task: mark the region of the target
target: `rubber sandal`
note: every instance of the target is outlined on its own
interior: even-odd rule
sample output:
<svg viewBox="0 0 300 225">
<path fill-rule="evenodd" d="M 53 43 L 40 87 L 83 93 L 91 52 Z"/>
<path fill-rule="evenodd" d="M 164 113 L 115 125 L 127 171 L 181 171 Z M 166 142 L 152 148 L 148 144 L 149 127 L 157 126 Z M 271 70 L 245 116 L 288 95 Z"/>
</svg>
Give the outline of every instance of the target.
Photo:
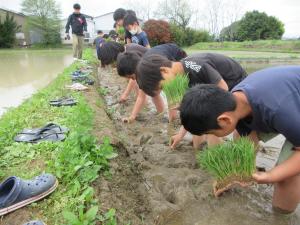
<svg viewBox="0 0 300 225">
<path fill-rule="evenodd" d="M 54 106 L 58 107 L 63 106 L 73 106 L 77 104 L 77 101 L 75 99 L 71 98 L 61 98 L 63 99 L 51 100 L 49 104 L 51 105 L 49 106 Z"/>
<path fill-rule="evenodd" d="M 29 222 L 22 225 L 47 225 L 41 221 L 31 221 Z"/>
<path fill-rule="evenodd" d="M 25 206 L 32 203 L 44 198 L 50 194 L 57 188 L 58 184 L 56 177 L 50 174 L 43 174 L 38 176 L 31 180 L 23 180 L 20 178 L 13 176 L 6 179 L 0 186 L 0 216 L 7 214 Z"/>
<path fill-rule="evenodd" d="M 43 141 L 47 141 L 54 142 L 61 141 L 65 140 L 66 137 L 64 133 L 58 133 L 50 131 L 47 132 L 34 134 L 20 134 L 18 135 L 13 139 L 17 142 L 22 142 L 33 143 L 37 143 Z"/>
<path fill-rule="evenodd" d="M 22 130 L 19 134 L 37 134 L 44 133 L 49 131 L 59 133 L 68 133 L 69 131 L 70 130 L 66 127 L 57 125 L 58 124 L 53 123 L 49 123 L 44 126 L 45 127 L 37 128 L 33 128 L 31 129 L 27 128 Z"/>
</svg>

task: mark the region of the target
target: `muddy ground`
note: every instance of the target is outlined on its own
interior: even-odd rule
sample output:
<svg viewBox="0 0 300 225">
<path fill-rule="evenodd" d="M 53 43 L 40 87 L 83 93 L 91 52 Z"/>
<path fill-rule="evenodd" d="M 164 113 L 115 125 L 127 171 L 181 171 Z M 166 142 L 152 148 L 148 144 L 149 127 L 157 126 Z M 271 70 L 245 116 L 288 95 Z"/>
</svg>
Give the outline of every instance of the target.
<svg viewBox="0 0 300 225">
<path fill-rule="evenodd" d="M 228 192 L 219 198 L 215 198 L 212 193 L 212 178 L 198 167 L 195 157 L 195 152 L 189 142 L 185 141 L 175 150 L 171 150 L 168 145 L 170 135 L 175 132 L 175 125 L 168 123 L 167 115 L 156 115 L 152 107 L 144 110 L 133 124 L 123 124 L 121 118 L 130 114 L 134 101 L 134 95 L 124 104 L 119 104 L 118 99 L 126 85 L 126 81 L 116 75 L 115 70 L 111 68 L 100 69 L 98 75 L 100 85 L 106 105 L 107 116 L 113 120 L 115 126 L 113 132 L 117 140 L 116 145 L 119 149 L 120 156 L 112 164 L 112 179 L 101 179 L 95 184 L 103 210 L 110 208 L 116 208 L 120 224 L 129 224 L 138 225 L 142 224 L 151 225 L 262 225 L 270 224 L 277 225 L 293 225 L 300 224 L 300 212 L 299 208 L 294 214 L 286 216 L 277 214 L 272 211 L 271 203 L 272 186 L 264 185 L 256 185 L 246 189 L 235 189 Z M 282 139 L 280 137 L 274 141 L 265 145 L 266 152 L 258 154 L 258 164 L 269 169 L 274 165 Z"/>
</svg>

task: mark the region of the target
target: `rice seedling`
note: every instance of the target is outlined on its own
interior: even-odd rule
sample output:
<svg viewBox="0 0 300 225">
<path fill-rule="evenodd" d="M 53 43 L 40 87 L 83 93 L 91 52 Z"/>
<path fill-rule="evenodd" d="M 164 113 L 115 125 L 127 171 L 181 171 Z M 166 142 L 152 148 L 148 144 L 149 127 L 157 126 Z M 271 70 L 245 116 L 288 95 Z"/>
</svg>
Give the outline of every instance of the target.
<svg viewBox="0 0 300 225">
<path fill-rule="evenodd" d="M 241 138 L 238 140 L 229 142 L 219 145 L 210 148 L 205 151 L 199 153 L 198 158 L 201 167 L 213 175 L 216 180 L 215 186 L 214 188 L 216 196 L 229 189 L 235 184 L 242 186 L 252 181 L 252 175 L 255 170 L 255 150 L 254 145 L 249 139 L 245 138 Z"/>
<path fill-rule="evenodd" d="M 163 90 L 166 95 L 169 105 L 172 106 L 178 105 L 182 100 L 183 97 L 185 93 L 188 88 L 189 83 L 189 79 L 187 75 L 185 74 L 177 74 L 175 78 L 175 79 L 172 80 L 163 84 Z"/>
</svg>

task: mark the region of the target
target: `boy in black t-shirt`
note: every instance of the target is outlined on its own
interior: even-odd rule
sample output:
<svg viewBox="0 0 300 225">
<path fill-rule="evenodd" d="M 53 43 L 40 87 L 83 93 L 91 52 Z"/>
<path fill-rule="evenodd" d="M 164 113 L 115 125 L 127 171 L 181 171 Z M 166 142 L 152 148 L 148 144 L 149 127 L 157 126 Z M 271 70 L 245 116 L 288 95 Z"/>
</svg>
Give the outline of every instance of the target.
<svg viewBox="0 0 300 225">
<path fill-rule="evenodd" d="M 125 53 L 119 53 L 117 60 L 117 70 L 119 75 L 128 79 L 130 79 L 126 89 L 119 100 L 122 102 L 126 101 L 128 96 L 135 86 L 136 88 L 137 86 L 135 73 L 138 63 L 143 56 L 154 54 L 158 54 L 163 56 L 172 61 L 178 61 L 187 56 L 184 50 L 178 47 L 176 44 L 168 43 L 169 44 L 164 44 L 156 46 L 146 51 L 144 54 L 140 52 L 136 52 L 133 48 L 127 49 Z M 138 114 L 141 110 L 145 103 L 147 97 L 143 90 L 139 90 L 136 102 L 130 117 L 122 119 L 125 122 L 133 122 Z M 152 98 L 157 110 L 159 113 L 163 111 L 163 101 L 160 95 L 157 95 Z"/>
<path fill-rule="evenodd" d="M 266 172 L 258 172 L 253 174 L 253 178 L 259 183 L 274 183 L 273 203 L 273 207 L 284 213 L 289 213 L 295 210 L 300 200 L 300 66 L 281 66 L 266 69 L 256 72 L 250 75 L 232 89 L 231 93 L 223 90 L 215 85 L 199 85 L 194 87 L 186 93 L 182 101 L 180 109 L 180 115 L 183 126 L 193 134 L 197 135 L 208 134 L 213 134 L 221 137 L 230 134 L 235 128 L 241 136 L 247 136 L 257 145 L 259 140 L 267 141 L 279 134 L 283 135 L 286 139 L 279 156 L 277 164 L 274 168 Z"/>
<path fill-rule="evenodd" d="M 139 63 L 137 70 L 137 81 L 140 89 L 142 89 L 147 95 L 154 96 L 160 92 L 162 84 L 167 81 L 174 79 L 176 75 L 186 73 L 189 78 L 189 86 L 191 87 L 197 84 L 215 84 L 226 91 L 232 89 L 237 84 L 245 78 L 247 74 L 238 62 L 226 56 L 219 54 L 203 53 L 192 55 L 187 57 L 178 62 L 173 62 L 160 55 L 145 55 Z M 173 148 L 182 140 L 186 133 L 185 129 L 181 128 L 179 133 L 172 137 L 171 147 Z M 206 136 L 209 146 L 220 142 L 220 140 L 212 136 Z M 194 147 L 197 148 L 202 141 L 202 138 L 194 137 Z"/>
</svg>

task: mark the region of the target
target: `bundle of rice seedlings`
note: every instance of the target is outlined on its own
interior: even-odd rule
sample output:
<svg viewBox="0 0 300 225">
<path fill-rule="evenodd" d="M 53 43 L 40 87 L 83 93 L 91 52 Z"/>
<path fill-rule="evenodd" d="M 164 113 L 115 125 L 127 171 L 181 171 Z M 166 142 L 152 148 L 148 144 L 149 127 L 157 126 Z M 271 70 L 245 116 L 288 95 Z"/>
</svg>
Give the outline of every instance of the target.
<svg viewBox="0 0 300 225">
<path fill-rule="evenodd" d="M 168 102 L 170 106 L 175 106 L 179 105 L 182 100 L 183 97 L 188 88 L 189 83 L 189 79 L 187 75 L 185 74 L 178 74 L 173 80 L 164 83 L 162 88 L 167 98 Z"/>
<path fill-rule="evenodd" d="M 244 187 L 249 185 L 252 181 L 252 175 L 256 168 L 255 165 L 255 150 L 254 145 L 249 139 L 245 138 L 240 138 L 239 140 L 226 142 L 226 143 L 211 147 L 206 150 L 199 153 L 198 158 L 201 167 L 213 175 L 216 180 L 214 187 L 214 192 L 215 196 L 219 196 L 220 194 L 236 185 Z"/>
</svg>

